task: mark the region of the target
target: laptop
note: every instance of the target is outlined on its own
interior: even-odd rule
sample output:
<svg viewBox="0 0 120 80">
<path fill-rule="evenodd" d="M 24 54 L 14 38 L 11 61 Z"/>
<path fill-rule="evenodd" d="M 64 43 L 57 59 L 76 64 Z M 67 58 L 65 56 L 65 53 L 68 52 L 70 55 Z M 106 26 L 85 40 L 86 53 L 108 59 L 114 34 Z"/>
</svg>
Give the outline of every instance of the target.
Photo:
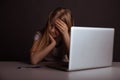
<svg viewBox="0 0 120 80">
<path fill-rule="evenodd" d="M 81 70 L 90 69 L 98 68 L 107 67 L 112 65 L 113 53 L 114 36 L 114 28 L 105 28 L 89 27 L 73 26 L 72 25 L 71 30 L 70 45 L 69 58 L 69 62 L 63 63 L 59 63 L 59 62 L 55 64 L 48 65 L 48 67 L 50 67 L 56 69 L 67 71 Z"/>
</svg>

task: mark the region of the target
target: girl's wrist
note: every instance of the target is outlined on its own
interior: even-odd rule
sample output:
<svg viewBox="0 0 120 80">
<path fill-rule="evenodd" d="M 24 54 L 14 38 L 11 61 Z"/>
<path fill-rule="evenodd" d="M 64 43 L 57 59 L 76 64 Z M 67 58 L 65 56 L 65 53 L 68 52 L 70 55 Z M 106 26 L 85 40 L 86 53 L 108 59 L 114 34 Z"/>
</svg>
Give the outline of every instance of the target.
<svg viewBox="0 0 120 80">
<path fill-rule="evenodd" d="M 66 31 L 63 35 L 63 37 L 68 37 L 69 35 L 68 31 L 67 33 Z"/>
<path fill-rule="evenodd" d="M 54 47 L 55 47 L 56 43 L 57 42 L 52 42 L 50 45 Z"/>
</svg>

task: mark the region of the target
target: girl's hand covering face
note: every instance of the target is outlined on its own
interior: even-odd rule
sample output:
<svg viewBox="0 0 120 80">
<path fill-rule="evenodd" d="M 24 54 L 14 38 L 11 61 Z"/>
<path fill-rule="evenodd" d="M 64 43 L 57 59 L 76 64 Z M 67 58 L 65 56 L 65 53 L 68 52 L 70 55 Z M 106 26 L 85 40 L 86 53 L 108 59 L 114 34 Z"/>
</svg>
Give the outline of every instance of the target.
<svg viewBox="0 0 120 80">
<path fill-rule="evenodd" d="M 58 19 L 55 21 L 56 27 L 61 33 L 63 35 L 66 33 L 68 33 L 68 29 L 67 24 L 64 23 L 66 22 L 61 21 L 63 20 Z"/>
</svg>

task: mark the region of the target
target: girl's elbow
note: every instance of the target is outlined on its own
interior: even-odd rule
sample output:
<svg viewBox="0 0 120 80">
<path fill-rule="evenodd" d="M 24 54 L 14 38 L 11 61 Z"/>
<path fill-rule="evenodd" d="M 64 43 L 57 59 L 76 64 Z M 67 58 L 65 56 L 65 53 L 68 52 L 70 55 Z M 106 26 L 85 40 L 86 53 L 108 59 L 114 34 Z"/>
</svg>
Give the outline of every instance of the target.
<svg viewBox="0 0 120 80">
<path fill-rule="evenodd" d="M 39 63 L 38 62 L 33 54 L 33 51 L 31 54 L 30 60 L 31 64 L 35 65 Z"/>
<path fill-rule="evenodd" d="M 40 61 L 41 63 L 41 60 L 37 60 L 34 58 L 35 59 L 31 59 L 31 64 L 35 65 L 39 63 Z"/>
<path fill-rule="evenodd" d="M 38 64 L 38 62 L 34 60 L 31 60 L 31 64 L 34 65 Z"/>
<path fill-rule="evenodd" d="M 31 55 L 31 59 L 30 57 L 31 61 L 31 64 L 35 65 L 42 61 L 42 59 L 36 55 L 35 56 L 35 52 L 32 52 Z"/>
</svg>

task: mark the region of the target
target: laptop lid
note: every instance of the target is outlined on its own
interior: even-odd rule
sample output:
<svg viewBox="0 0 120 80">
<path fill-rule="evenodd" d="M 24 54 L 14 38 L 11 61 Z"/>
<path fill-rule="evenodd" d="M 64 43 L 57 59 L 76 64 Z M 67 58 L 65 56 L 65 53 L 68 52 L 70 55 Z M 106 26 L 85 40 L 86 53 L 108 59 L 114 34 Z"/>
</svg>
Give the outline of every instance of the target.
<svg viewBox="0 0 120 80">
<path fill-rule="evenodd" d="M 70 48 L 69 65 L 69 70 L 76 70 L 85 69 L 101 67 L 111 66 L 112 65 L 113 51 L 114 32 L 114 28 L 101 28 L 89 27 L 85 27 L 73 26 L 71 29 L 71 35 Z"/>
</svg>

